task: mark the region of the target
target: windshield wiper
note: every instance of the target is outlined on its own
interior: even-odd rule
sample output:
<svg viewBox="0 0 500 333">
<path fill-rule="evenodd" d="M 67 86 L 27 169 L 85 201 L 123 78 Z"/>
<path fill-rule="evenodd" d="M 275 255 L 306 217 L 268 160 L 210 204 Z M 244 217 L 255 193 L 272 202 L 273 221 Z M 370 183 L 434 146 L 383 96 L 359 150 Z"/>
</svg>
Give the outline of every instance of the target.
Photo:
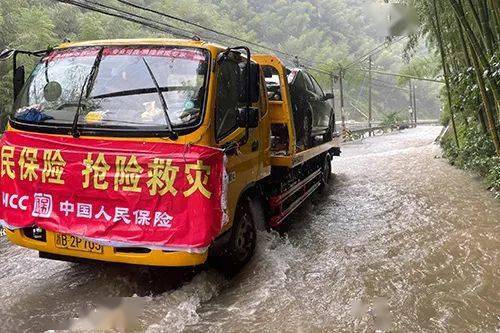
<svg viewBox="0 0 500 333">
<path fill-rule="evenodd" d="M 141 95 L 146 94 L 157 93 L 157 89 L 155 88 L 141 88 L 137 89 L 120 91 L 109 93 L 93 96 L 92 95 L 92 99 L 102 99 L 118 97 L 124 97 L 134 95 Z M 171 91 L 170 87 L 161 87 L 161 91 L 163 92 L 167 92 Z"/>
<path fill-rule="evenodd" d="M 167 124 L 168 135 L 170 139 L 174 140 L 178 140 L 178 135 L 173 129 L 171 121 L 168 112 L 168 107 L 164 97 L 161 89 L 156 79 L 152 70 L 144 57 L 142 59 L 145 65 L 154 84 L 160 99 L 161 104 L 165 115 L 165 119 Z"/>
<path fill-rule="evenodd" d="M 95 81 L 100 63 L 102 59 L 104 48 L 101 48 L 99 51 L 89 74 L 86 78 L 83 84 L 81 92 L 79 98 L 78 104 L 73 121 L 71 134 L 75 138 L 80 137 L 80 133 L 78 130 L 78 122 L 82 105 L 83 94 L 87 99 L 89 96 Z"/>
</svg>

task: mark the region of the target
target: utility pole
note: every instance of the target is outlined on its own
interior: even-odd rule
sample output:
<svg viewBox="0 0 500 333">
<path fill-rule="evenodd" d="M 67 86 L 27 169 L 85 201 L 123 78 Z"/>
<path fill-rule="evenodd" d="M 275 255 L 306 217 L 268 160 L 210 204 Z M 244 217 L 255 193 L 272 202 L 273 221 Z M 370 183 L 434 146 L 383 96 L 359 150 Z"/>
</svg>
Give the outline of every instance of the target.
<svg viewBox="0 0 500 333">
<path fill-rule="evenodd" d="M 342 67 L 339 71 L 339 78 L 340 98 L 340 108 L 341 114 L 342 130 L 342 134 L 345 130 L 345 124 L 346 118 L 345 120 L 344 105 L 344 100 L 343 81 L 343 72 Z"/>
<path fill-rule="evenodd" d="M 416 86 L 417 85 L 413 84 L 413 106 L 414 124 L 416 128 L 417 126 L 417 111 L 416 94 Z"/>
<path fill-rule="evenodd" d="M 370 129 L 369 134 L 369 136 L 372 136 L 371 127 L 372 129 L 372 57 L 370 54 L 369 59 L 369 80 L 368 84 L 369 88 L 368 105 L 369 110 L 368 111 L 368 128 Z"/>
<path fill-rule="evenodd" d="M 409 125 L 412 126 L 413 124 L 414 114 L 413 97 L 413 93 L 412 82 L 410 78 L 409 83 L 409 121 Z"/>
</svg>

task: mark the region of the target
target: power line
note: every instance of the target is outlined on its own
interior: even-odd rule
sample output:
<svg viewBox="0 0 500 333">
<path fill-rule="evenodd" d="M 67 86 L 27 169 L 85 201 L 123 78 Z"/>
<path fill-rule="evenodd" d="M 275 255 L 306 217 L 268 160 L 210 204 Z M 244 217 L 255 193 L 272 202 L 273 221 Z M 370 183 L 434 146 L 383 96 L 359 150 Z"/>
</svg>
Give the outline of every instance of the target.
<svg viewBox="0 0 500 333">
<path fill-rule="evenodd" d="M 329 75 L 336 75 L 332 72 L 330 72 L 320 69 L 308 66 L 308 65 L 301 64 L 300 67 L 302 67 L 309 70 L 317 72 L 322 74 Z"/>
<path fill-rule="evenodd" d="M 377 78 L 373 78 L 372 80 L 380 82 L 386 84 L 392 85 L 393 83 L 385 81 L 386 80 L 382 80 Z"/>
<path fill-rule="evenodd" d="M 178 30 L 188 34 L 193 34 L 189 37 L 191 38 L 195 37 L 195 36 L 192 31 L 174 26 L 166 23 L 154 21 L 148 18 L 134 13 L 128 12 L 112 6 L 100 3 L 90 0 L 83 0 L 87 3 L 89 3 L 95 6 L 99 6 L 107 9 L 115 11 L 122 14 L 127 15 L 141 19 L 146 20 L 148 20 L 152 22 L 166 26 L 166 27 Z"/>
<path fill-rule="evenodd" d="M 439 83 L 444 83 L 444 81 L 442 80 L 435 79 L 429 78 L 425 78 L 409 75 L 399 74 L 374 70 L 371 71 L 376 74 L 391 76 L 400 77 L 411 79 L 414 79 L 424 81 Z M 352 69 L 358 71 L 368 72 L 370 70 L 363 68 L 358 68 L 356 69 Z"/>
<path fill-rule="evenodd" d="M 362 62 L 379 51 L 380 49 L 384 47 L 384 46 L 387 47 L 391 44 L 386 41 L 383 42 L 383 43 L 377 46 L 364 55 L 358 58 L 344 68 L 344 70 L 346 70 L 352 67 L 357 64 Z M 391 43 L 395 43 L 399 42 L 404 39 L 408 36 L 404 36 L 393 42 Z"/>
<path fill-rule="evenodd" d="M 169 33 L 175 36 L 191 39 L 193 37 L 182 33 L 177 32 L 173 30 L 178 28 L 172 26 L 172 28 L 172 29 L 162 27 L 159 27 L 159 24 L 155 22 L 150 22 L 125 16 L 118 14 L 112 13 L 108 11 L 101 9 L 95 7 L 87 4 L 72 0 L 52 0 L 54 1 L 68 4 L 99 13 L 110 16 L 122 19 L 138 24 L 145 26 L 158 31 L 165 32 Z"/>
<path fill-rule="evenodd" d="M 372 85 L 377 87 L 386 88 L 390 89 L 403 91 L 407 92 L 410 90 L 402 88 L 401 88 L 397 86 L 392 85 L 388 85 L 377 83 L 372 83 Z"/>
<path fill-rule="evenodd" d="M 216 30 L 212 28 L 181 18 L 173 15 L 164 13 L 126 0 L 116 0 L 118 2 L 134 8 L 148 12 L 180 22 L 208 31 L 217 35 L 222 36 L 250 45 L 269 51 L 288 57 L 288 59 L 293 61 L 297 58 L 296 55 L 291 54 L 287 52 L 258 43 L 236 36 Z M 303 59 L 309 62 L 330 65 L 330 64 L 319 62 L 310 59 L 304 58 Z M 310 69 L 329 74 L 332 74 L 321 69 L 313 68 L 308 68 Z"/>
<path fill-rule="evenodd" d="M 175 36 L 191 39 L 195 39 L 199 37 L 205 37 L 195 33 L 195 32 L 165 23 L 156 21 L 149 18 L 126 11 L 118 8 L 88 0 L 85 2 L 92 4 L 93 6 L 73 0 L 53 0 L 56 1 L 72 5 L 92 11 L 98 12 L 102 14 L 123 19 L 157 30 L 162 32 L 166 32 Z M 223 44 L 228 41 L 212 37 L 210 39 Z M 94 7 L 99 6 L 122 14 L 117 14 L 101 9 Z M 183 32 L 181 34 L 177 31 Z"/>
<path fill-rule="evenodd" d="M 166 32 L 176 36 L 192 39 L 197 35 L 192 31 L 169 24 L 153 20 L 153 19 L 136 14 L 111 6 L 88 0 L 84 3 L 73 0 L 53 0 L 55 1 L 72 5 L 92 11 L 98 12 L 102 14 L 119 18 L 133 22 L 162 32 Z M 166 14 L 141 6 L 132 3 L 124 0 L 116 0 L 122 3 L 133 7 L 139 9 L 177 20 L 184 23 L 212 32 L 220 36 L 223 36 L 249 44 L 261 49 L 269 50 L 283 55 L 284 58 L 291 62 L 295 61 L 298 58 L 286 52 L 253 42 L 212 29 L 174 16 Z M 314 71 L 329 75 L 333 74 L 333 72 L 329 72 L 315 67 L 309 64 L 303 64 L 302 67 Z M 216 38 L 212 36 L 209 38 L 222 44 L 229 44 L 227 40 Z M 305 58 L 303 59 L 313 62 L 312 60 Z M 94 6 L 98 6 L 107 9 L 98 8 Z M 118 13 L 109 12 L 111 10 Z M 206 38 L 204 35 L 200 37 Z"/>
<path fill-rule="evenodd" d="M 346 69 L 348 69 L 359 63 L 363 62 L 364 61 L 371 56 L 372 56 L 379 52 L 382 48 L 390 46 L 390 42 L 384 41 L 385 42 L 381 44 L 374 48 L 364 55 L 360 57 L 346 67 Z M 397 43 L 406 38 L 406 36 L 404 36 L 399 39 L 395 41 L 391 42 L 393 43 Z"/>
<path fill-rule="evenodd" d="M 156 24 L 162 25 L 168 28 L 172 29 L 172 28 L 183 32 L 190 35 L 185 35 L 192 39 L 198 37 L 204 37 L 192 31 L 169 24 L 162 22 L 151 20 L 150 18 L 143 16 L 130 12 L 111 6 L 103 4 L 90 0 L 85 1 L 94 5 L 102 7 L 111 10 L 115 11 L 122 14 L 127 15 L 141 19 L 146 21 L 150 21 Z M 225 40 L 212 37 L 212 39 L 220 43 L 224 43 L 227 41 Z"/>
<path fill-rule="evenodd" d="M 147 7 L 132 3 L 132 2 L 124 0 L 116 0 L 116 1 L 134 8 L 149 12 L 171 19 L 205 30 L 216 34 L 222 36 L 244 43 L 265 49 L 284 55 L 291 57 L 295 57 L 293 55 L 277 49 L 272 48 L 250 41 L 222 32 L 216 30 L 178 17 L 155 10 Z"/>
<path fill-rule="evenodd" d="M 375 78 L 372 78 L 372 80 L 378 82 L 378 84 L 373 84 L 380 87 L 392 88 L 397 89 L 408 92 L 408 89 L 403 88 L 391 83 L 384 80 L 379 79 Z"/>
</svg>

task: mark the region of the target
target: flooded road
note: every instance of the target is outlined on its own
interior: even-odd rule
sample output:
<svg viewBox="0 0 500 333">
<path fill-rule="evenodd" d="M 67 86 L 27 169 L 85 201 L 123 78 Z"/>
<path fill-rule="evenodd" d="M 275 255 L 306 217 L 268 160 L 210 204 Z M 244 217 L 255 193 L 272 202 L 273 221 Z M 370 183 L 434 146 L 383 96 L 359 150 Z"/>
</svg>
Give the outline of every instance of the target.
<svg viewBox="0 0 500 333">
<path fill-rule="evenodd" d="M 238 276 L 229 280 L 211 268 L 197 272 L 173 270 L 149 270 L 115 266 L 72 264 L 38 259 L 36 252 L 11 246 L 4 237 L 0 237 L 0 332 L 40 332 L 71 327 L 87 328 L 95 313 L 104 313 L 118 322 L 129 319 L 128 329 L 143 332 L 244 332 L 248 331 L 269 332 L 279 331 L 292 332 L 372 332 L 376 330 L 406 332 L 495 332 L 500 324 L 500 202 L 484 189 L 479 180 L 448 165 L 433 142 L 441 127 L 421 127 L 346 145 L 342 158 L 334 159 L 333 170 L 336 175 L 328 194 L 310 199 L 291 219 L 291 225 L 284 234 L 261 234 L 256 256 Z M 107 303 L 114 297 L 131 297 L 117 307 Z M 130 314 L 138 311 L 139 315 L 135 322 Z"/>
</svg>

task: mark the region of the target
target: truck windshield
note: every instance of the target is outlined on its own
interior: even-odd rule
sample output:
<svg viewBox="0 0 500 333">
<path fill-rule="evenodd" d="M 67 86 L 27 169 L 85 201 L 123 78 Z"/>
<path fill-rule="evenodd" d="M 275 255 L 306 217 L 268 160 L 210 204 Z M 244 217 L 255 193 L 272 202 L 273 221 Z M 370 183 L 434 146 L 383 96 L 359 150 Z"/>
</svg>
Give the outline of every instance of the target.
<svg viewBox="0 0 500 333">
<path fill-rule="evenodd" d="M 142 131 L 168 128 L 166 112 L 173 128 L 180 129 L 193 128 L 201 123 L 204 104 L 208 62 L 208 53 L 201 49 L 173 47 L 88 47 L 56 50 L 47 55 L 36 67 L 23 89 L 14 106 L 13 120 L 22 123 L 71 126 L 79 108 L 78 125 L 91 128 L 128 128 Z M 163 103 L 158 89 L 163 95 L 165 103 Z M 153 81 L 149 68 L 157 82 Z"/>
</svg>

